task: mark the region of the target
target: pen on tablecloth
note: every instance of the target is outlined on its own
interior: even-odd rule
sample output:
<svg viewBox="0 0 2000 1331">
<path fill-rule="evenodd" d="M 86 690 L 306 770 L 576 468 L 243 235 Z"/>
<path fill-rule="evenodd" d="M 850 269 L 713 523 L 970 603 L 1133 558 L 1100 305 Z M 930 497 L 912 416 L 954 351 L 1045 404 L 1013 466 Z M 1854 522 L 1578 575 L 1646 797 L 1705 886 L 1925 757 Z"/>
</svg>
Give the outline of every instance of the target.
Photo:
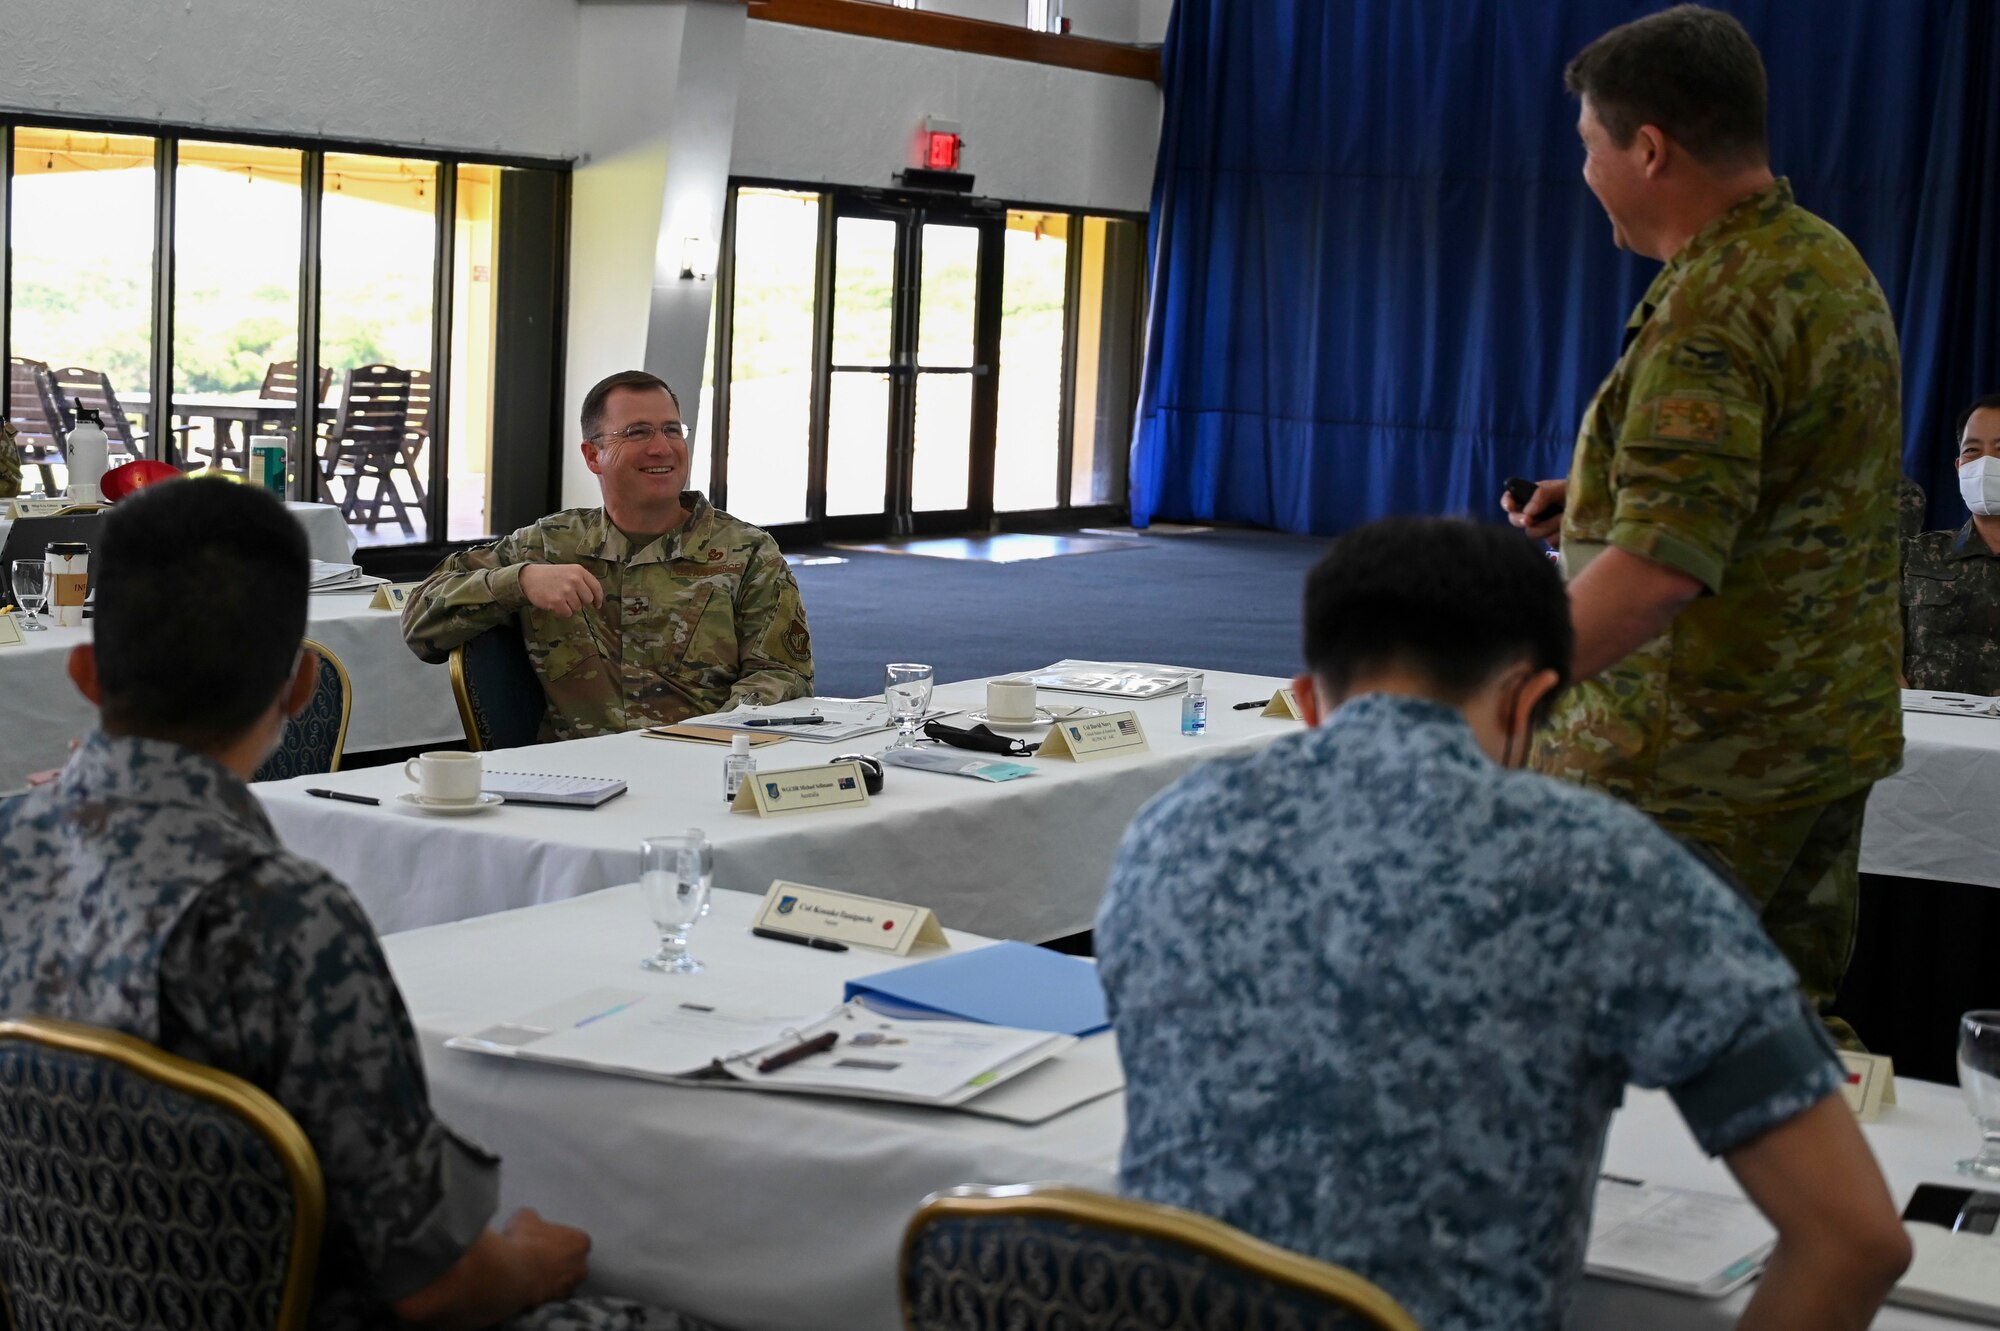
<svg viewBox="0 0 2000 1331">
<path fill-rule="evenodd" d="M 803 717 L 782 717 L 756 718 L 743 721 L 741 724 L 747 727 L 760 727 L 802 725 L 818 725 L 827 723 L 827 718 L 820 716 L 807 716 Z"/>
<path fill-rule="evenodd" d="M 379 806 L 380 802 L 378 798 L 319 788 L 308 788 L 306 793 L 312 796 L 374 806 Z"/>
<path fill-rule="evenodd" d="M 1599 1177 L 1603 1181 L 1634 1187 L 1644 1187 L 1644 1180 L 1602 1172 Z"/>
<path fill-rule="evenodd" d="M 754 926 L 751 931 L 757 937 L 796 944 L 816 949 L 837 952 L 844 952 L 849 949 L 846 944 L 824 938 L 800 935 L 759 926 Z"/>
<path fill-rule="evenodd" d="M 757 1071 L 761 1074 L 767 1074 L 832 1048 L 838 1039 L 838 1032 L 829 1031 L 767 1058 L 758 1064 Z"/>
<path fill-rule="evenodd" d="M 1267 707 L 1273 699 L 1266 699 L 1234 704 L 1231 710 L 1246 710 Z"/>
</svg>

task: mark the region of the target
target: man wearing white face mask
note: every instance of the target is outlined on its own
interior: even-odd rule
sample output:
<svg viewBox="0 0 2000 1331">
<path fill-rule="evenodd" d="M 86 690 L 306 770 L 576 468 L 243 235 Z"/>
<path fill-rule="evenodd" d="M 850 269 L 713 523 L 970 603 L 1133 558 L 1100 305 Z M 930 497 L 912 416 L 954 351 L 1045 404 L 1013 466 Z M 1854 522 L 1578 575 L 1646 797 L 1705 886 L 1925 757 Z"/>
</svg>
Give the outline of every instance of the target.
<svg viewBox="0 0 2000 1331">
<path fill-rule="evenodd" d="M 2000 694 L 2000 393 L 1977 399 L 1959 418 L 1957 466 L 1960 491 L 1973 516 L 1960 530 L 1925 532 L 1905 543 L 1901 598 L 1904 629 L 1904 674 L 1910 688 L 1988 695 Z"/>
</svg>

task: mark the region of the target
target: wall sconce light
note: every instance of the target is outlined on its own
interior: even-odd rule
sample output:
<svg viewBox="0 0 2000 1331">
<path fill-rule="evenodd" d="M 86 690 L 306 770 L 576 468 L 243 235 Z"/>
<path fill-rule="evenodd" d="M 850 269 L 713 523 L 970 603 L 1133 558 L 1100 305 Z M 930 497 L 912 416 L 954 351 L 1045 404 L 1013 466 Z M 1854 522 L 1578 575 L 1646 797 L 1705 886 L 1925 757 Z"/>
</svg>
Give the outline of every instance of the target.
<svg viewBox="0 0 2000 1331">
<path fill-rule="evenodd" d="M 709 280 L 713 272 L 715 259 L 714 250 L 705 237 L 697 234 L 685 236 L 681 243 L 679 277 L 683 280 Z"/>
</svg>

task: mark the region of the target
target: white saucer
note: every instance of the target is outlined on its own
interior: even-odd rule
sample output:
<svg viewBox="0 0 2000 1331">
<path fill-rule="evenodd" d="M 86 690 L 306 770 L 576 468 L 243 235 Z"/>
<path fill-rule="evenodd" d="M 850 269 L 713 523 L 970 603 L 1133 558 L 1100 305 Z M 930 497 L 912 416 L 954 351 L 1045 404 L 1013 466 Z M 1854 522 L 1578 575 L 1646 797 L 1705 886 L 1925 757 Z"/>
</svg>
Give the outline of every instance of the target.
<svg viewBox="0 0 2000 1331">
<path fill-rule="evenodd" d="M 446 816 L 462 816 L 482 812 L 504 803 L 504 798 L 496 794 L 482 792 L 475 802 L 447 802 L 428 800 L 413 791 L 397 795 L 397 800 L 421 812 Z"/>
<path fill-rule="evenodd" d="M 1044 707 L 1036 707 L 1033 720 L 1012 719 L 1006 720 L 994 718 L 984 711 L 972 712 L 966 718 L 974 724 L 983 724 L 996 731 L 1023 731 L 1051 725 L 1058 719 L 1074 719 L 1105 714 L 1099 709 L 1087 707 L 1065 708 L 1059 717 L 1056 712 Z"/>
</svg>

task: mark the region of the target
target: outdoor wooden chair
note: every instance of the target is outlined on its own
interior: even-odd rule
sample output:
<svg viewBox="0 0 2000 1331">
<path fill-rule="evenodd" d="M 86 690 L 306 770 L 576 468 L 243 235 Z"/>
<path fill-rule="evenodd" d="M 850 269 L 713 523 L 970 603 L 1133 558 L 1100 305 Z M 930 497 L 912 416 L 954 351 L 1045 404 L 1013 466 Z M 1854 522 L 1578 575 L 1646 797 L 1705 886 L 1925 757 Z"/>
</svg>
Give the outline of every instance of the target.
<svg viewBox="0 0 2000 1331">
<path fill-rule="evenodd" d="M 75 428 L 78 409 L 93 409 L 99 412 L 111 455 L 167 460 L 156 451 L 149 453 L 146 448 L 148 441 L 157 439 L 160 430 L 135 431 L 105 372 L 84 367 L 68 367 L 51 370 L 61 408 L 65 437 Z M 170 431 L 184 437 L 196 427 L 190 425 L 170 426 Z"/>
<path fill-rule="evenodd" d="M 412 372 L 380 363 L 347 370 L 337 418 L 319 449 L 322 477 L 349 523 L 360 522 L 373 531 L 386 512 L 407 531 L 415 531 L 408 514 L 422 505 L 426 497 L 419 477 L 406 455 L 406 415 L 412 394 Z M 398 471 L 409 474 L 416 496 L 414 501 L 405 498 L 394 482 Z M 372 484 L 364 495 L 364 482 Z"/>
<path fill-rule="evenodd" d="M 956 1188 L 926 1197 L 906 1231 L 900 1265 L 900 1293 L 906 1331 L 1003 1331 L 1015 1327 L 1222 1327 L 1243 1331 L 1420 1331 L 1413 1319 L 1386 1292 L 1349 1270 L 1265 1243 L 1215 1219 L 1171 1207 L 1052 1184 Z"/>
<path fill-rule="evenodd" d="M 294 1119 L 263 1090 L 224 1072 L 179 1058 L 128 1035 L 65 1021 L 27 1018 L 0 1021 L 0 1218 L 0 1322 L 17 1327 L 230 1327 L 268 1331 L 294 1331 L 305 1326 L 324 1224 L 325 1183 L 312 1146 Z"/>
<path fill-rule="evenodd" d="M 244 440 L 240 448 L 232 438 L 225 444 L 219 439 L 216 451 L 216 463 L 229 462 L 241 469 L 248 469 L 249 446 L 261 437 L 280 440 L 286 444 L 289 456 L 295 455 L 296 413 L 292 410 L 272 408 L 259 410 L 254 420 L 246 423 Z M 298 364 L 294 359 L 269 363 L 259 390 L 259 397 L 269 401 L 297 402 L 299 389 Z M 332 368 L 321 366 L 317 372 L 318 391 L 314 400 L 316 404 L 325 404 L 332 384 Z"/>
<path fill-rule="evenodd" d="M 9 363 L 9 417 L 16 427 L 24 464 L 39 468 L 45 493 L 52 495 L 57 491 L 53 467 L 59 462 L 65 465 L 63 412 L 47 363 L 23 357 L 11 357 Z"/>
</svg>

